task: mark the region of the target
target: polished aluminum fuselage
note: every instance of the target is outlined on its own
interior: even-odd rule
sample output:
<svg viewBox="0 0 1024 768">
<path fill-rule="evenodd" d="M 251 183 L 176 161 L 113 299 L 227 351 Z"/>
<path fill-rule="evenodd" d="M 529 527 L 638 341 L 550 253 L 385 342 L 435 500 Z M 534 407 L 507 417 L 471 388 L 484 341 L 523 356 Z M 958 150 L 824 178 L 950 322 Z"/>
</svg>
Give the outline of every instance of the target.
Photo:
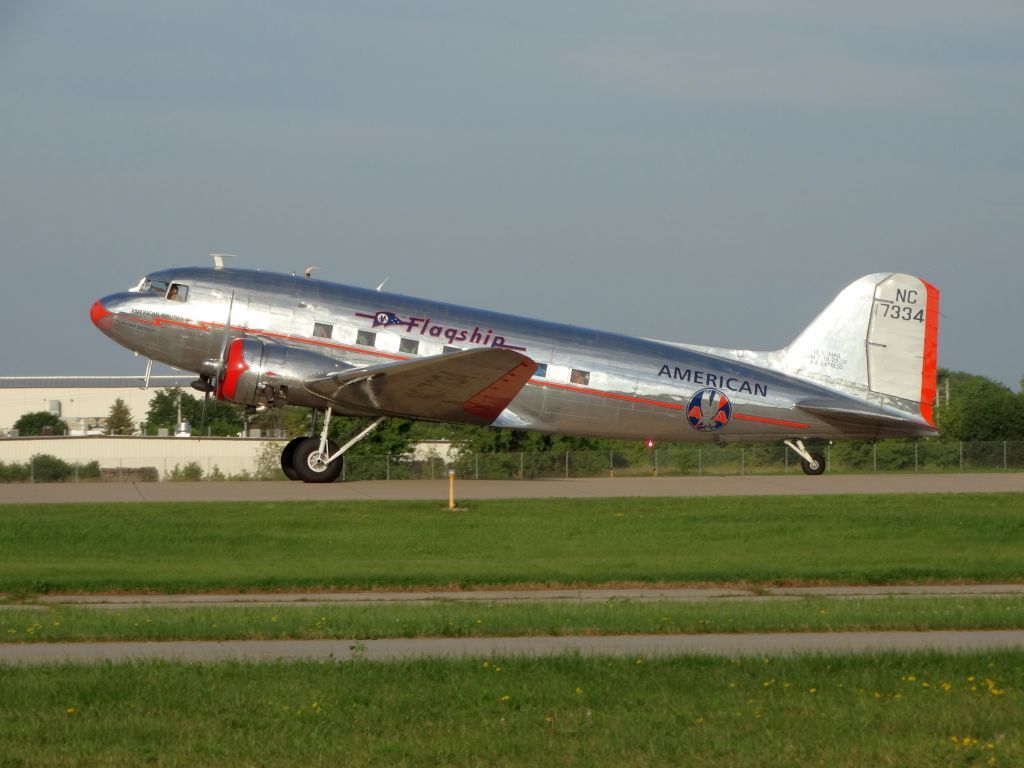
<svg viewBox="0 0 1024 768">
<path fill-rule="evenodd" d="M 795 407 L 804 400 L 857 404 L 850 396 L 755 363 L 672 344 L 287 275 L 235 269 L 180 268 L 150 274 L 151 279 L 188 286 L 188 301 L 176 302 L 157 295 L 129 292 L 114 294 L 99 301 L 112 318 L 103 331 L 123 346 L 177 368 L 208 375 L 216 371 L 230 309 L 230 337 L 247 336 L 306 349 L 360 367 L 443 353 L 449 349 L 500 346 L 516 349 L 543 366 L 496 420 L 493 425 L 563 434 L 645 440 L 714 442 L 851 437 L 865 438 L 925 434 L 929 431 L 910 421 L 882 426 L 829 421 Z M 703 432 L 687 420 L 688 403 L 695 393 L 710 387 L 727 395 L 733 412 L 727 426 Z M 311 393 L 292 395 L 290 403 L 323 408 L 332 403 Z M 401 322 L 380 321 L 384 315 Z"/>
</svg>

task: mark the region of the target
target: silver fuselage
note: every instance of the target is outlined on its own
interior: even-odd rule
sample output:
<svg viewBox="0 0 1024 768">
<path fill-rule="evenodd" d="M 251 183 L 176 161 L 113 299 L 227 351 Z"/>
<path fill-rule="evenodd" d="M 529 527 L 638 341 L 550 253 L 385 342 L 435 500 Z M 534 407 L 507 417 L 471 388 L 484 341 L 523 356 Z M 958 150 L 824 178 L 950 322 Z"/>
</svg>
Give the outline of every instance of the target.
<svg viewBox="0 0 1024 768">
<path fill-rule="evenodd" d="M 215 372 L 230 310 L 230 338 L 246 336 L 306 349 L 358 367 L 477 347 L 498 346 L 517 349 L 541 367 L 493 424 L 497 426 L 572 435 L 665 441 L 765 441 L 786 438 L 867 438 L 935 433 L 911 421 L 880 426 L 829 421 L 795 407 L 806 400 L 856 404 L 849 396 L 758 364 L 756 352 L 749 362 L 678 345 L 298 277 L 256 271 L 192 267 L 150 273 L 150 280 L 187 286 L 187 301 L 174 301 L 157 294 L 129 291 L 103 297 L 93 309 L 93 318 L 108 336 L 133 351 L 180 369 L 209 375 Z M 698 391 L 712 388 L 727 395 L 732 417 L 723 429 L 701 430 L 687 420 L 687 405 Z M 297 392 L 288 403 L 324 409 L 332 403 L 309 392 Z M 380 321 L 387 315 L 401 322 Z"/>
</svg>

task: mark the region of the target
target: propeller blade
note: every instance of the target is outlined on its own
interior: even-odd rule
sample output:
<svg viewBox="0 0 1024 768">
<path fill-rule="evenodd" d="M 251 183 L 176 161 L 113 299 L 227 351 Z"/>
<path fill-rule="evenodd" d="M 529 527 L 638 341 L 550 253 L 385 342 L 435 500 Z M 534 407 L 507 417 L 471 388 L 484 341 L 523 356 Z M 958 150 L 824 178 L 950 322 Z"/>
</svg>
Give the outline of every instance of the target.
<svg viewBox="0 0 1024 768">
<path fill-rule="evenodd" d="M 205 435 L 205 428 L 207 412 L 207 408 L 210 392 L 208 388 L 204 393 L 201 412 L 200 436 Z"/>
<path fill-rule="evenodd" d="M 230 342 L 231 324 L 231 320 L 233 308 L 234 290 L 230 294 L 227 318 L 224 328 L 221 346 L 217 361 L 217 370 L 215 378 L 213 382 L 215 390 L 220 398 L 220 387 L 226 373 L 227 361 L 226 359 L 228 347 Z"/>
</svg>

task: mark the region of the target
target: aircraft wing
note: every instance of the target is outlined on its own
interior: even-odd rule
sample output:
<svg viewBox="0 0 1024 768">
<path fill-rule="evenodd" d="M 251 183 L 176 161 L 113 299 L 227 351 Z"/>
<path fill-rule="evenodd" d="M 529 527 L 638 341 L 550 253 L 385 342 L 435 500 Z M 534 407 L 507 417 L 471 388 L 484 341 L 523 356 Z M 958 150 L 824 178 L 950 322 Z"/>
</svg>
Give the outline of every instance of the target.
<svg viewBox="0 0 1024 768">
<path fill-rule="evenodd" d="M 515 351 L 499 348 L 469 350 L 364 368 L 340 371 L 304 381 L 306 389 L 335 403 L 339 411 L 352 414 L 392 416 L 483 425 L 492 423 L 530 379 L 537 367 L 533 360 Z"/>
</svg>

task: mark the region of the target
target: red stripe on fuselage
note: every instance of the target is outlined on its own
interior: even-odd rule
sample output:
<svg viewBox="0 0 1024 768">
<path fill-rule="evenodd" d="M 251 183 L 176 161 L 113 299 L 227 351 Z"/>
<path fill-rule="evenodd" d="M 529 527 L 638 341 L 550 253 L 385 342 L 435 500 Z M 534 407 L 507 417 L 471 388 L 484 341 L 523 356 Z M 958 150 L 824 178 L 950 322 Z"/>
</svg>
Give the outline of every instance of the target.
<svg viewBox="0 0 1024 768">
<path fill-rule="evenodd" d="M 733 413 L 733 418 L 746 421 L 789 427 L 799 429 L 807 429 L 809 425 L 805 423 L 774 419 L 757 416 Z"/>
</svg>

